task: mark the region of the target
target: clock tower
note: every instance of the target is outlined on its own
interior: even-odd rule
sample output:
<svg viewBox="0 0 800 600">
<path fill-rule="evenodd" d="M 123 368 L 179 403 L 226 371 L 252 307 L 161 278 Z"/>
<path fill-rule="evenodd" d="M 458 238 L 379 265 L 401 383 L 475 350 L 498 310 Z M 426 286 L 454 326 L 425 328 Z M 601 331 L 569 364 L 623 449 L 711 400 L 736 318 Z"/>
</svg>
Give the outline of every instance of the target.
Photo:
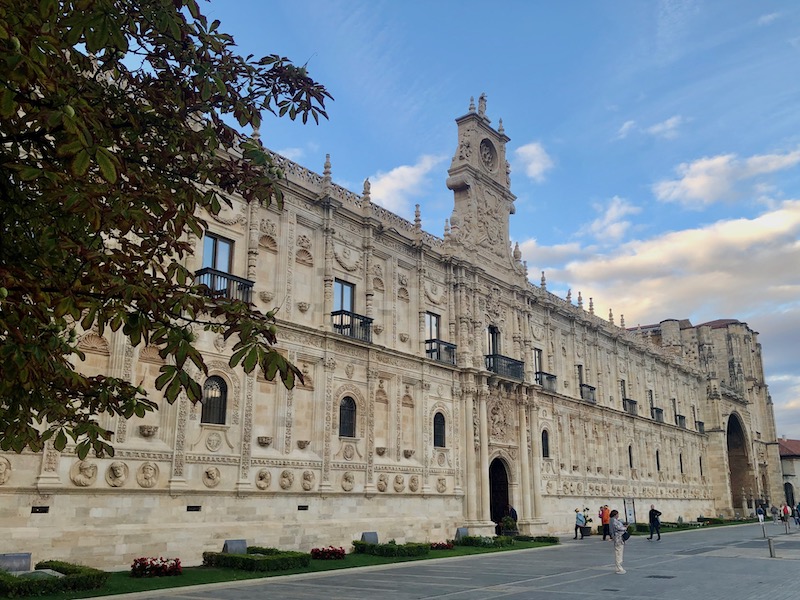
<svg viewBox="0 0 800 600">
<path fill-rule="evenodd" d="M 491 121 L 486 115 L 486 95 L 482 94 L 479 99 L 477 110 L 471 98 L 468 114 L 456 119 L 458 130 L 458 146 L 448 171 L 447 187 L 454 192 L 454 208 L 450 221 L 450 233 L 448 239 L 452 246 L 474 258 L 478 257 L 492 270 L 513 270 L 520 274 L 523 270 L 518 249 L 512 254 L 509 245 L 509 215 L 514 213 L 514 196 L 510 190 L 510 168 L 506 156 L 506 144 L 510 139 L 505 135 L 501 119 L 497 130 L 491 126 Z"/>
</svg>

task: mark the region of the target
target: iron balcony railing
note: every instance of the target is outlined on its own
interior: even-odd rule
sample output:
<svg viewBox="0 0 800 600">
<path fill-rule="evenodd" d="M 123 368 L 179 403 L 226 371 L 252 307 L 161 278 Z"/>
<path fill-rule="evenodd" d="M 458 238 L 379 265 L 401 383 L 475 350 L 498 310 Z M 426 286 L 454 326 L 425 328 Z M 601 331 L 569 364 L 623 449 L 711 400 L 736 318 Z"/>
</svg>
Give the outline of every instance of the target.
<svg viewBox="0 0 800 600">
<path fill-rule="evenodd" d="M 485 362 L 487 370 L 491 371 L 501 376 L 511 379 L 520 380 L 524 380 L 524 362 L 513 359 L 512 358 L 496 354 L 485 355 Z"/>
<path fill-rule="evenodd" d="M 699 433 L 705 433 L 705 431 L 704 422 L 700 421 L 696 421 L 695 424 L 696 424 L 696 428 Z"/>
<path fill-rule="evenodd" d="M 236 300 L 240 300 L 246 303 L 250 303 L 251 301 L 254 282 L 246 279 L 240 278 L 222 271 L 208 267 L 199 270 L 195 274 L 195 283 L 204 286 L 207 290 L 207 294 L 212 297 L 221 297 Z"/>
<path fill-rule="evenodd" d="M 540 385 L 544 390 L 555 393 L 557 390 L 557 376 L 546 372 L 537 371 L 535 374 L 535 379 L 536 383 Z"/>
<path fill-rule="evenodd" d="M 676 424 L 677 426 L 685 429 L 686 427 L 686 417 L 683 415 L 676 415 Z"/>
<path fill-rule="evenodd" d="M 596 403 L 596 388 L 587 384 L 580 384 L 580 391 L 581 399 L 588 402 L 592 403 Z"/>
<path fill-rule="evenodd" d="M 356 314 L 349 311 L 339 310 L 331 313 L 332 323 L 333 328 L 336 333 L 366 342 L 371 344 L 371 326 L 373 319 L 368 317 Z"/>
<path fill-rule="evenodd" d="M 651 418 L 657 422 L 664 423 L 663 409 L 654 407 L 651 407 Z"/>
<path fill-rule="evenodd" d="M 623 407 L 624 411 L 630 414 L 634 415 L 638 415 L 637 406 L 637 401 L 627 398 L 623 398 Z"/>
<path fill-rule="evenodd" d="M 444 363 L 452 365 L 456 365 L 456 352 L 457 346 L 453 344 L 437 339 L 429 339 L 425 341 L 426 347 L 426 356 L 431 359 Z"/>
</svg>

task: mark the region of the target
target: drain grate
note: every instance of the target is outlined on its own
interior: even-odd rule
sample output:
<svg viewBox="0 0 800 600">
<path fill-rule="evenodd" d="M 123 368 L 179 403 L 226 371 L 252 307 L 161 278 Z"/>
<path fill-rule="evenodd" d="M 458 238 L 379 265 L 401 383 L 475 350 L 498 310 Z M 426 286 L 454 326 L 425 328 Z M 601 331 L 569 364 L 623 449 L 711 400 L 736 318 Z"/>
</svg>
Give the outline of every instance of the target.
<svg viewBox="0 0 800 600">
<path fill-rule="evenodd" d="M 660 579 L 672 579 L 676 577 L 674 576 L 660 575 L 649 575 L 645 577 L 647 578 Z"/>
</svg>

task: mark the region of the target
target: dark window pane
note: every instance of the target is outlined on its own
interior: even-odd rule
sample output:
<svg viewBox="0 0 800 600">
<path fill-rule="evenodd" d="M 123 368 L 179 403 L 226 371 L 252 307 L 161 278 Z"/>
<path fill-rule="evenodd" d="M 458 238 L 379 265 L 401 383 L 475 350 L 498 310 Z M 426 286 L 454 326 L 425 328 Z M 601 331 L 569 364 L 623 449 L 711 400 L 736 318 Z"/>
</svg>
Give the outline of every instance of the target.
<svg viewBox="0 0 800 600">
<path fill-rule="evenodd" d="M 217 424 L 225 424 L 227 401 L 227 385 L 221 377 L 213 376 L 207 379 L 203 388 L 203 395 L 201 421 L 202 423 Z"/>
<path fill-rule="evenodd" d="M 446 447 L 445 430 L 445 419 L 443 413 L 436 413 L 433 420 L 434 432 L 434 447 L 441 448 Z"/>
<path fill-rule="evenodd" d="M 352 397 L 344 397 L 341 402 L 340 407 L 339 434 L 342 437 L 355 437 L 356 409 L 356 404 Z"/>
</svg>

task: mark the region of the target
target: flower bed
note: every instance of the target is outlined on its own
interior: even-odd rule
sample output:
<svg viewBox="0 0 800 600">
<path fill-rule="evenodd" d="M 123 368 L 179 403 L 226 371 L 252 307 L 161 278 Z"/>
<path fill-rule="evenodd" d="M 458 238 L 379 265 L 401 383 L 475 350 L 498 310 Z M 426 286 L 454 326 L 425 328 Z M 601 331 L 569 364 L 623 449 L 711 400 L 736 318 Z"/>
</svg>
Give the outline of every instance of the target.
<svg viewBox="0 0 800 600">
<path fill-rule="evenodd" d="M 341 560 L 345 559 L 346 553 L 344 547 L 337 547 L 330 546 L 326 548 L 313 548 L 311 551 L 311 558 L 318 560 Z"/>
<path fill-rule="evenodd" d="M 454 547 L 453 543 L 448 541 L 449 542 L 432 542 L 430 545 L 431 550 L 452 550 Z"/>
<path fill-rule="evenodd" d="M 135 559 L 131 567 L 131 577 L 148 577 L 177 576 L 182 574 L 182 570 L 180 558 L 166 559 L 162 557 L 156 558 L 149 558 L 143 557 Z"/>
</svg>

